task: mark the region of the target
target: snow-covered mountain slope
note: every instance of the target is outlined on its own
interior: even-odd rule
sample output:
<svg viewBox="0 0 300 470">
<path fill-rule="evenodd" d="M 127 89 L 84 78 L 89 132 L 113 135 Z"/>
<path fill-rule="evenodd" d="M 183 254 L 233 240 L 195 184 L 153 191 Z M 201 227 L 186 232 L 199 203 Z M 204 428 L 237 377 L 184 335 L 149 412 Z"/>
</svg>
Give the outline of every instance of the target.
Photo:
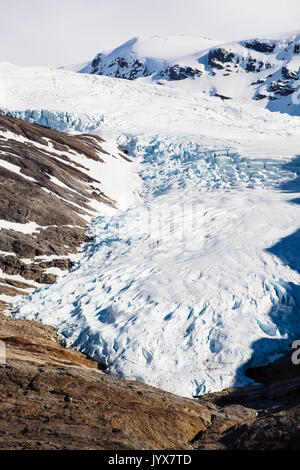
<svg viewBox="0 0 300 470">
<path fill-rule="evenodd" d="M 23 118 L 36 123 L 60 130 L 69 130 L 84 132 L 99 130 L 102 136 L 119 136 L 123 134 L 146 134 L 150 135 L 165 134 L 197 136 L 197 140 L 202 139 L 206 146 L 231 147 L 243 154 L 282 155 L 296 155 L 299 150 L 298 138 L 300 134 L 299 118 L 278 113 L 274 115 L 264 109 L 257 108 L 253 103 L 243 105 L 229 101 L 221 101 L 209 96 L 181 88 L 163 87 L 151 82 L 145 83 L 139 80 L 131 81 L 102 76 L 77 74 L 67 71 L 43 67 L 38 68 L 17 66 L 4 63 L 0 65 L 0 107 L 11 111 L 14 116 Z"/>
<path fill-rule="evenodd" d="M 16 116 L 69 131 L 89 130 L 113 138 L 135 158 L 142 183 L 140 192 L 141 202 L 120 212 L 117 217 L 101 217 L 93 219 L 91 232 L 95 237 L 77 266 L 53 286 L 35 292 L 28 301 L 16 306 L 16 316 L 41 320 L 56 327 L 67 343 L 79 348 L 107 365 L 112 373 L 133 377 L 186 396 L 248 383 L 244 370 L 248 361 L 253 365 L 267 362 L 285 348 L 292 338 L 299 336 L 299 209 L 299 164 L 297 158 L 300 142 L 299 118 L 262 109 L 253 104 L 242 104 L 219 100 L 196 91 L 157 85 L 143 80 L 130 81 L 102 76 L 78 74 L 62 70 L 23 68 L 2 64 L 0 71 L 3 94 L 2 105 Z"/>
<path fill-rule="evenodd" d="M 83 73 L 104 75 L 132 80 L 143 77 L 149 77 L 161 85 L 167 81 L 176 82 L 176 86 L 191 88 L 195 91 L 203 92 L 224 100 L 234 99 L 240 102 L 254 100 L 260 105 L 274 111 L 280 111 L 299 116 L 300 100 L 299 92 L 300 76 L 299 70 L 300 64 L 300 31 L 292 33 L 273 38 L 263 39 L 253 39 L 230 43 L 222 43 L 212 40 L 180 37 L 167 39 L 157 37 L 147 40 L 138 38 L 134 38 L 112 51 L 100 53 L 86 66 L 77 70 Z"/>
<path fill-rule="evenodd" d="M 219 43 L 219 41 L 207 38 L 202 38 L 183 36 L 173 36 L 167 37 L 153 36 L 149 38 L 144 38 L 134 37 L 120 46 L 110 51 L 105 52 L 101 52 L 90 62 L 81 67 L 77 67 L 77 72 L 84 73 L 89 73 L 133 80 L 134 79 L 158 74 L 167 68 L 169 64 L 178 59 L 178 57 L 184 57 L 215 45 Z M 72 67 L 73 71 L 76 67 Z"/>
</svg>

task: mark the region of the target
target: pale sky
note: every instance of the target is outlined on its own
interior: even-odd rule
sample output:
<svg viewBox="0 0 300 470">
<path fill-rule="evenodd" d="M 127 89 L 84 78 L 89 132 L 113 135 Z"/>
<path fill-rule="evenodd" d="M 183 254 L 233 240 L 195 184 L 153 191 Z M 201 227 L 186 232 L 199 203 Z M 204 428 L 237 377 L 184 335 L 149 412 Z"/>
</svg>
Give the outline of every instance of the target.
<svg viewBox="0 0 300 470">
<path fill-rule="evenodd" d="M 159 35 L 164 36 L 181 34 L 201 37 L 206 36 L 226 41 L 259 36 L 263 37 L 273 33 L 300 29 L 300 0 L 116 0 L 0 0 L 0 60 L 25 65 L 59 65 L 77 63 L 91 59 L 100 51 L 114 47 L 135 36 L 146 36 Z"/>
</svg>

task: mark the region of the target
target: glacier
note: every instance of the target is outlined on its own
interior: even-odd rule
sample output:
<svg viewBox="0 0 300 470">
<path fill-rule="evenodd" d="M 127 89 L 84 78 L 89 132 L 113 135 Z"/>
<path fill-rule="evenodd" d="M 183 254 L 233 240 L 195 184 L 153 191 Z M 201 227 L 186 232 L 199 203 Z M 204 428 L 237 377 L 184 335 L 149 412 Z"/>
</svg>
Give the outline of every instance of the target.
<svg viewBox="0 0 300 470">
<path fill-rule="evenodd" d="M 140 161 L 143 186 L 141 194 L 143 202 L 111 218 L 99 217 L 93 220 L 89 231 L 95 238 L 86 248 L 83 258 L 75 269 L 52 286 L 37 291 L 18 309 L 18 316 L 40 320 L 57 328 L 67 345 L 80 349 L 103 364 L 109 372 L 127 378 L 134 378 L 181 395 L 190 396 L 248 383 L 243 366 L 264 363 L 283 351 L 291 340 L 300 334 L 299 309 L 290 283 L 299 284 L 299 274 L 281 263 L 266 250 L 295 228 L 295 208 L 288 202 L 290 196 L 275 190 L 282 184 L 287 184 L 294 176 L 292 169 L 281 163 L 269 161 L 257 161 L 251 164 L 237 154 L 227 152 L 213 152 L 188 139 L 184 146 L 182 139 L 137 139 L 124 136 L 120 139 Z M 253 354 L 252 345 L 263 339 L 268 340 L 263 348 Z M 183 231 L 184 218 L 194 216 L 195 222 L 187 221 Z M 160 226 L 155 227 L 156 217 Z"/>
<path fill-rule="evenodd" d="M 85 247 L 78 263 L 54 285 L 40 289 L 14 305 L 14 316 L 32 319 L 54 326 L 67 345 L 81 350 L 101 363 L 107 372 L 128 379 L 136 379 L 184 396 L 193 396 L 233 386 L 242 386 L 250 382 L 245 373 L 246 367 L 269 362 L 283 352 L 294 338 L 299 338 L 299 216 L 299 158 L 300 130 L 298 117 L 268 111 L 251 104 L 227 103 L 183 89 L 135 81 L 130 83 L 116 78 L 78 74 L 64 70 L 16 68 L 7 64 L 0 67 L 6 94 L 1 106 L 14 115 L 69 132 L 94 132 L 113 139 L 134 159 L 133 165 L 141 183 L 138 198 L 112 214 L 93 218 L 89 230 L 94 240 Z"/>
</svg>

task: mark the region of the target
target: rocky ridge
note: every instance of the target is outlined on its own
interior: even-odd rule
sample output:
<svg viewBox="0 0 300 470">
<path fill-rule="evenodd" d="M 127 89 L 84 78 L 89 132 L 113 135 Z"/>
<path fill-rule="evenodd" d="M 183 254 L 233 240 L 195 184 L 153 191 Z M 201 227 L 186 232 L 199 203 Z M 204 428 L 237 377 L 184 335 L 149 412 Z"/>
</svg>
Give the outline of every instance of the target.
<svg viewBox="0 0 300 470">
<path fill-rule="evenodd" d="M 106 208 L 115 209 L 118 203 L 102 190 L 101 166 L 109 163 L 110 159 L 118 159 L 124 162 L 130 161 L 124 152 L 116 146 L 114 155 L 107 148 L 107 143 L 99 136 L 86 134 L 70 135 L 9 116 L 0 115 L 0 195 L 1 199 L 0 216 L 0 309 L 4 309 L 13 295 L 26 295 L 42 284 L 54 283 L 58 274 L 72 267 L 72 261 L 80 246 L 90 240 L 85 231 L 88 221 Z"/>
</svg>

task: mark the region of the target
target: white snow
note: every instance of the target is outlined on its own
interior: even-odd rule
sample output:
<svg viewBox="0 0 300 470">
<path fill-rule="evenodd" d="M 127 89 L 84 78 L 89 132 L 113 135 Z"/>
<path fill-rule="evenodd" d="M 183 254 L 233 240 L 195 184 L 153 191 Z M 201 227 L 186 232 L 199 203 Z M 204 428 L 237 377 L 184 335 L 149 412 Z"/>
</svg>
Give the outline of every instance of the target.
<svg viewBox="0 0 300 470">
<path fill-rule="evenodd" d="M 185 396 L 219 390 L 232 385 L 242 385 L 250 382 L 243 374 L 247 361 L 256 364 L 266 363 L 286 347 L 290 340 L 300 335 L 298 287 L 300 279 L 298 253 L 290 247 L 296 246 L 300 219 L 299 186 L 295 177 L 300 172 L 296 157 L 299 153 L 300 137 L 299 118 L 262 109 L 256 105 L 220 101 L 190 88 L 165 86 L 140 81 L 130 82 L 102 76 L 92 76 L 45 68 L 31 69 L 0 65 L 0 78 L 8 91 L 3 106 L 18 116 L 69 131 L 93 131 L 111 140 L 115 139 L 136 158 L 133 167 L 140 177 L 139 196 L 126 198 L 126 176 L 119 175 L 120 188 L 114 188 L 109 167 L 105 179 L 109 187 L 119 193 L 120 211 L 93 219 L 90 230 L 95 236 L 73 270 L 65 275 L 54 285 L 41 289 L 16 305 L 16 316 L 39 320 L 54 326 L 69 344 L 108 364 L 110 371 L 121 376 L 132 377 Z"/>
<path fill-rule="evenodd" d="M 158 36 L 147 38 L 135 37 L 110 51 L 100 51 L 93 60 L 81 68 L 76 69 L 81 73 L 89 73 L 125 79 L 152 82 L 177 88 L 190 89 L 194 92 L 225 96 L 237 102 L 247 103 L 252 101 L 257 106 L 294 115 L 299 115 L 300 90 L 299 56 L 294 48 L 300 44 L 300 30 L 267 38 L 259 38 L 227 43 L 206 38 L 201 38 L 181 36 L 165 38 Z M 277 94 L 272 92 L 272 87 L 280 79 L 284 86 L 293 88 L 291 92 Z M 175 79 L 170 69 L 180 67 L 187 78 Z M 210 59 L 210 54 L 218 51 L 222 53 L 217 55 L 218 59 L 214 58 L 214 66 Z M 284 76 L 283 66 L 295 75 L 289 78 Z M 254 45 L 258 43 L 270 49 L 262 52 Z M 187 67 L 197 72 L 196 76 L 183 69 Z M 231 57 L 222 57 L 223 52 Z"/>
<path fill-rule="evenodd" d="M 47 268 L 44 272 L 44 273 L 49 274 L 53 274 L 58 276 L 62 276 L 60 275 L 65 274 L 65 270 L 59 269 L 61 268 L 53 267 L 49 267 L 51 268 Z"/>
<path fill-rule="evenodd" d="M 0 158 L 0 166 L 1 166 L 7 169 L 20 175 L 24 178 L 34 182 L 36 181 L 35 179 L 26 175 L 22 173 L 21 173 L 20 169 L 21 168 L 16 165 L 10 163 L 4 160 L 1 160 Z"/>
<path fill-rule="evenodd" d="M 0 282 L 1 284 L 1 279 L 5 278 L 6 279 L 14 281 L 22 282 L 23 283 L 28 284 L 28 286 L 35 286 L 36 288 L 40 287 L 40 284 L 32 280 L 27 280 L 22 277 L 23 276 L 17 275 L 11 275 L 4 272 L 0 269 Z M 35 290 L 30 287 L 26 288 L 17 288 L 23 290 L 28 290 L 32 292 L 33 290 Z"/>
<path fill-rule="evenodd" d="M 300 130 L 298 118 L 279 113 L 271 113 L 252 104 L 244 104 L 229 102 L 223 102 L 219 99 L 178 87 L 174 88 L 169 82 L 164 86 L 136 81 L 132 82 L 111 77 L 76 74 L 66 71 L 44 68 L 27 68 L 4 64 L 0 64 L 0 80 L 4 83 L 7 90 L 6 98 L 2 103 L 2 107 L 12 110 L 15 116 L 62 130 L 69 130 L 84 132 L 98 130 L 100 134 L 109 138 L 123 134 L 166 134 L 202 137 L 207 145 L 228 146 L 241 150 L 244 146 L 259 150 L 260 142 L 277 141 L 267 151 L 270 156 L 274 150 L 280 154 L 294 156 L 298 151 L 298 139 Z"/>
<path fill-rule="evenodd" d="M 195 54 L 214 46 L 220 43 L 221 41 L 205 37 L 197 37 L 181 35 L 182 36 L 174 36 L 164 37 L 155 35 L 148 38 L 144 37 L 134 37 L 114 49 L 106 51 L 99 51 L 102 55 L 102 63 L 103 75 L 113 76 L 118 68 L 114 62 L 120 58 L 126 62 L 128 66 L 135 65 L 136 58 L 140 63 L 145 64 L 147 70 L 151 74 L 159 72 L 170 63 L 177 60 L 180 57 L 190 56 L 191 54 Z M 82 65 L 66 67 L 66 69 L 83 73 L 90 73 L 92 69 L 92 61 Z M 126 72 L 126 67 L 122 66 L 121 68 Z M 142 72 L 139 76 L 143 76 Z"/>
<path fill-rule="evenodd" d="M 14 300 L 16 299 L 16 297 L 19 299 L 21 299 L 21 297 L 19 296 L 10 296 L 5 294 L 0 294 L 0 301 L 1 301 L 5 302 L 9 304 L 10 303 Z M 2 312 L 5 313 L 5 312 L 6 311 Z"/>
<path fill-rule="evenodd" d="M 186 35 L 162 37 L 162 36 L 155 35 L 148 38 L 144 37 L 136 37 L 128 41 L 121 46 L 113 50 L 105 53 L 110 54 L 115 57 L 123 56 L 123 54 L 128 55 L 133 52 L 140 57 L 148 57 L 158 59 L 164 59 L 168 61 L 176 60 L 179 57 L 183 57 L 214 46 L 222 42 L 222 41 L 205 37 L 186 36 Z"/>
<path fill-rule="evenodd" d="M 0 220 L 0 229 L 4 229 L 13 230 L 24 233 L 25 234 L 33 234 L 41 227 L 38 225 L 34 222 L 28 222 L 23 224 L 14 222 L 10 222 L 6 220 Z"/>
</svg>

